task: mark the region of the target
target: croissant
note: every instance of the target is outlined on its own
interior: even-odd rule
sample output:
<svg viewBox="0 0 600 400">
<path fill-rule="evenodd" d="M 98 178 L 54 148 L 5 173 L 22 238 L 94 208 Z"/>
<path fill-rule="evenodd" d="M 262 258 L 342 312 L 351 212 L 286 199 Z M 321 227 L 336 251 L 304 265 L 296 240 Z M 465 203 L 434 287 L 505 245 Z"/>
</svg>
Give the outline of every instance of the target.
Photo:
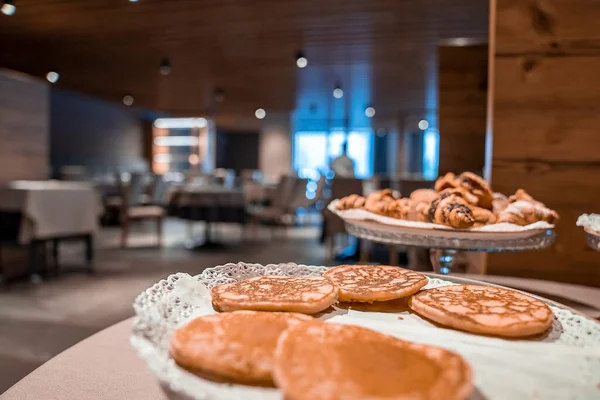
<svg viewBox="0 0 600 400">
<path fill-rule="evenodd" d="M 478 203 L 478 197 L 473 194 L 466 189 L 461 187 L 457 188 L 451 189 L 446 189 L 440 193 L 442 194 L 446 193 L 448 194 L 455 195 L 463 198 L 468 204 L 473 205 L 477 205 Z"/>
<path fill-rule="evenodd" d="M 544 221 L 553 224 L 559 219 L 558 214 L 553 210 L 538 205 L 538 204 L 526 201 L 517 201 L 508 205 L 507 208 L 498 215 L 497 223 L 511 223 L 516 225 L 525 226 L 540 221 Z"/>
<path fill-rule="evenodd" d="M 457 179 L 454 173 L 448 171 L 443 177 L 439 177 L 436 181 L 434 186 L 436 191 L 440 192 L 446 189 L 450 189 L 459 187 L 460 183 Z"/>
<path fill-rule="evenodd" d="M 497 218 L 492 211 L 479 207 L 471 207 L 471 209 L 475 222 L 474 226 L 477 227 L 495 223 Z"/>
<path fill-rule="evenodd" d="M 337 203 L 336 208 L 338 210 L 345 210 L 364 207 L 365 203 L 365 198 L 356 194 L 354 194 L 344 197 Z"/>
<path fill-rule="evenodd" d="M 515 194 L 510 196 L 508 199 L 508 203 L 513 203 L 519 201 L 525 201 L 533 203 L 545 208 L 547 208 L 545 204 L 536 200 L 524 190 L 522 189 L 518 189 L 515 193 Z"/>
<path fill-rule="evenodd" d="M 463 172 L 459 177 L 459 181 L 461 182 L 461 186 L 476 196 L 478 200 L 476 204 L 478 206 L 490 210 L 493 208 L 493 194 L 489 185 L 483 178 L 473 173 L 469 172 Z"/>
<path fill-rule="evenodd" d="M 370 209 L 375 208 L 381 202 L 388 202 L 396 200 L 391 189 L 385 189 L 383 190 L 374 192 L 368 195 L 365 201 L 365 208 Z"/>
<path fill-rule="evenodd" d="M 430 222 L 446 225 L 460 229 L 466 229 L 472 227 L 475 222 L 472 212 L 467 203 L 463 198 L 457 195 L 448 193 L 443 193 L 431 203 L 428 213 L 428 218 Z"/>
<path fill-rule="evenodd" d="M 390 201 L 381 201 L 370 207 L 368 210 L 375 213 L 386 216 L 399 219 L 407 219 L 412 206 L 412 201 L 407 198 L 403 198 Z"/>
</svg>

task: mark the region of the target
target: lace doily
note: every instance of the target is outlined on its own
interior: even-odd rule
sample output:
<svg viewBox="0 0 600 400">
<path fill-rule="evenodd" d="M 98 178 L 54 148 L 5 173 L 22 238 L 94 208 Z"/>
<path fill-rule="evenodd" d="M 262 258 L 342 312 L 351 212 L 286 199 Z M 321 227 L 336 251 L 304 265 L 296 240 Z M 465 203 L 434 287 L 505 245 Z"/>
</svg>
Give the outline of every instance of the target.
<svg viewBox="0 0 600 400">
<path fill-rule="evenodd" d="M 525 226 L 521 226 L 509 223 L 502 223 L 486 225 L 485 226 L 463 230 L 457 230 L 451 227 L 443 225 L 426 222 L 403 220 L 384 216 L 373 213 L 363 209 L 352 209 L 340 211 L 335 208 L 339 200 L 335 199 L 328 206 L 329 210 L 344 220 L 367 221 L 375 221 L 382 224 L 401 227 L 449 231 L 458 232 L 501 233 L 520 232 L 537 231 L 549 229 L 553 229 L 554 225 L 548 223 L 543 221 L 536 222 Z"/>
<path fill-rule="evenodd" d="M 549 302 L 555 318 L 551 331 L 542 337 L 528 340 L 511 340 L 473 335 L 468 333 L 439 328 L 409 312 L 369 312 L 338 308 L 320 318 L 336 323 L 360 325 L 407 340 L 444 347 L 462 354 L 473 367 L 476 389 L 472 399 L 528 399 L 533 398 L 556 399 L 584 399 L 600 397 L 600 324 L 555 303 Z M 169 397 L 175 399 L 266 399 L 283 399 L 279 390 L 214 383 L 200 378 L 177 366 L 169 356 L 169 340 L 174 329 L 195 317 L 215 313 L 212 307 L 209 288 L 221 284 L 267 274 L 276 275 L 311 276 L 322 274 L 327 268 L 298 265 L 291 263 L 266 265 L 239 263 L 211 268 L 194 277 L 181 273 L 171 275 L 140 294 L 133 304 L 137 315 L 131 342 L 161 383 Z M 462 283 L 462 280 L 450 276 L 446 279 L 431 278 L 425 289 Z"/>
</svg>

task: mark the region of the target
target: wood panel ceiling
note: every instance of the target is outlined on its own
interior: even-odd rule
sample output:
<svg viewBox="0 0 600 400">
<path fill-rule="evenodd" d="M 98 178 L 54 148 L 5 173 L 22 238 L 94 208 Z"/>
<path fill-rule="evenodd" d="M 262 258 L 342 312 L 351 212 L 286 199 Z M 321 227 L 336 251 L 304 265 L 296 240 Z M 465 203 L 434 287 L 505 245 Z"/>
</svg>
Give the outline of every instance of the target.
<svg viewBox="0 0 600 400">
<path fill-rule="evenodd" d="M 237 116 L 252 115 L 257 106 L 273 111 L 290 111 L 300 107 L 318 106 L 330 101 L 333 85 L 339 80 L 348 94 L 356 93 L 359 104 L 374 104 L 379 116 L 392 115 L 402 110 L 419 110 L 436 106 L 431 88 L 435 83 L 437 44 L 440 39 L 456 37 L 487 38 L 489 4 L 484 0 L 142 0 L 135 2 L 121 0 L 17 0 L 17 12 L 9 17 L 0 14 L 0 65 L 42 77 L 49 69 L 59 69 L 60 75 L 59 86 L 118 101 L 126 94 L 134 95 L 137 105 L 153 110 L 185 115 L 197 115 L 214 109 L 213 89 L 218 86 L 225 91 L 225 101 L 218 105 L 218 115 Z M 295 67 L 295 53 L 303 48 L 310 64 L 304 70 Z M 158 73 L 159 61 L 166 56 L 172 62 L 172 73 L 166 77 Z"/>
</svg>

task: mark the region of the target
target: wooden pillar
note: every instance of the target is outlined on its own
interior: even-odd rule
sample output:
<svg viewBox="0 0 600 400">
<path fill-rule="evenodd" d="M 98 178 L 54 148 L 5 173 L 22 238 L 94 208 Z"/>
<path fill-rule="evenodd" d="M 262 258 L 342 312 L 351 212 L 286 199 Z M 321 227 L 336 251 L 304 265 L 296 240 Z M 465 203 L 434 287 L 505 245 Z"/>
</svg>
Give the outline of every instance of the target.
<svg viewBox="0 0 600 400">
<path fill-rule="evenodd" d="M 440 134 L 439 155 L 439 173 L 472 171 L 479 174 L 483 173 L 485 159 L 487 89 L 488 45 L 451 46 L 442 44 L 439 48 L 438 58 L 439 72 L 439 130 Z"/>
<path fill-rule="evenodd" d="M 495 190 L 510 193 L 522 187 L 535 197 L 560 213 L 561 219 L 557 226 L 558 240 L 554 247 L 546 250 L 516 253 L 492 254 L 489 258 L 489 273 L 531 277 L 600 286 L 600 253 L 587 248 L 582 229 L 575 226 L 576 217 L 585 212 L 600 212 L 600 81 L 597 76 L 600 69 L 600 38 L 599 34 L 600 8 L 590 0 L 491 0 L 490 36 L 492 49 L 490 53 L 492 94 L 490 98 L 491 122 L 491 169 L 492 183 Z"/>
</svg>

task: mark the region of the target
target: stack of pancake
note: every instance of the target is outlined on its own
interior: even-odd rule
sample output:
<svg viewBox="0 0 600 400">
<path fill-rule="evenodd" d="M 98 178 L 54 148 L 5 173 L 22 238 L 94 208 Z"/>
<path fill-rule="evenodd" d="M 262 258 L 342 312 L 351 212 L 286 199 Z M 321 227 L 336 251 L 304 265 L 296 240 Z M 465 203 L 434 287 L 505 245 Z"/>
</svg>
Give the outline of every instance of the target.
<svg viewBox="0 0 600 400">
<path fill-rule="evenodd" d="M 231 383 L 279 387 L 287 399 L 335 400 L 340 399 L 466 399 L 473 390 L 472 369 L 460 355 L 441 348 L 408 342 L 361 327 L 323 322 L 308 315 L 323 312 L 338 302 L 384 302 L 405 298 L 412 309 L 422 316 L 442 325 L 475 333 L 512 337 L 534 335 L 547 330 L 553 322 L 553 314 L 545 303 L 516 291 L 475 285 L 456 285 L 421 291 L 428 282 L 428 277 L 413 271 L 389 266 L 341 266 L 329 270 L 322 276 L 310 277 L 263 276 L 212 288 L 213 307 L 222 313 L 196 318 L 176 331 L 171 341 L 171 355 L 179 365 L 208 379 Z"/>
</svg>

